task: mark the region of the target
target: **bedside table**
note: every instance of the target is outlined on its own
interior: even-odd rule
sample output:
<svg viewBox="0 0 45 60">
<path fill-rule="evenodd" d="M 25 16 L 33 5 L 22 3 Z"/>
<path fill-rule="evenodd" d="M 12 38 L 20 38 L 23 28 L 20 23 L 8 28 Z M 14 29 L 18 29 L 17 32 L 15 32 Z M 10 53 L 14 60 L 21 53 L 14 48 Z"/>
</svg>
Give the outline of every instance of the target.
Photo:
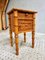
<svg viewBox="0 0 45 60">
<path fill-rule="evenodd" d="M 34 48 L 34 44 L 35 32 L 35 14 L 38 12 L 26 10 L 20 9 L 15 9 L 17 8 L 13 9 L 12 10 L 8 12 L 9 19 L 9 23 L 10 33 L 10 42 L 12 47 L 13 45 L 12 37 L 12 33 L 13 31 L 15 35 L 15 39 L 16 51 L 16 55 L 20 54 L 19 53 L 19 49 L 18 45 L 19 41 L 18 38 L 18 34 L 24 32 L 24 44 L 26 41 L 26 32 L 32 32 L 32 48 Z"/>
</svg>

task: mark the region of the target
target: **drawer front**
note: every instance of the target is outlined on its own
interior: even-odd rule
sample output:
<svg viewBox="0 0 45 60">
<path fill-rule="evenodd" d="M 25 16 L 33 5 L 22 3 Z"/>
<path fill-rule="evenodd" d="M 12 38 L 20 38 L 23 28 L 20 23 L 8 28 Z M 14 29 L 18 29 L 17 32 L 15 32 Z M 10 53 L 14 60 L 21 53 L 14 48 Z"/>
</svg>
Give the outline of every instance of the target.
<svg viewBox="0 0 45 60">
<path fill-rule="evenodd" d="M 18 18 L 22 18 L 20 19 L 25 18 L 25 13 L 20 13 L 22 12 L 18 13 Z"/>
<path fill-rule="evenodd" d="M 28 20 L 18 20 L 19 27 L 19 31 L 25 31 L 32 30 L 32 21 Z"/>
</svg>

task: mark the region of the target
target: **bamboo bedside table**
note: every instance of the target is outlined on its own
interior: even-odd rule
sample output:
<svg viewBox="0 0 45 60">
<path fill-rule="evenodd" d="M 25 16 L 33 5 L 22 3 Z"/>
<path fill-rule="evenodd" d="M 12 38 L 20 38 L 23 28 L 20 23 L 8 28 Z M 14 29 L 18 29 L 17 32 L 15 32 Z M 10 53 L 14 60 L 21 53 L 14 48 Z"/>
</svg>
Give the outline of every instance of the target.
<svg viewBox="0 0 45 60">
<path fill-rule="evenodd" d="M 15 39 L 16 51 L 16 55 L 20 54 L 19 53 L 19 49 L 18 44 L 19 43 L 18 36 L 19 33 L 24 32 L 24 42 L 26 42 L 26 32 L 28 32 L 32 31 L 32 48 L 34 48 L 34 41 L 35 29 L 35 13 L 37 13 L 37 12 L 25 10 L 19 9 L 12 9 L 12 10 L 8 12 L 9 19 L 9 23 L 10 33 L 10 42 L 12 47 L 13 45 L 12 37 L 12 33 L 13 31 L 15 35 Z"/>
</svg>

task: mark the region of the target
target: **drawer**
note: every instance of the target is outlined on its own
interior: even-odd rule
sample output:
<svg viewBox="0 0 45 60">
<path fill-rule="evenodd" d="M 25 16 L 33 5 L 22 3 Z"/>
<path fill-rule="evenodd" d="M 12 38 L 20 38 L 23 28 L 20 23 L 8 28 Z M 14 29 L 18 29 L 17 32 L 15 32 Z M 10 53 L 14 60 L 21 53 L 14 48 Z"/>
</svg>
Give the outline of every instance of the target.
<svg viewBox="0 0 45 60">
<path fill-rule="evenodd" d="M 32 27 L 30 26 L 20 26 L 18 30 L 21 31 L 27 31 L 32 30 Z"/>
<path fill-rule="evenodd" d="M 28 20 L 29 21 L 25 20 L 21 20 L 19 21 L 18 19 L 19 31 L 24 31 L 33 29 L 32 28 L 32 21 Z"/>
<path fill-rule="evenodd" d="M 19 25 L 23 26 L 21 25 L 27 25 L 28 24 L 32 25 L 32 22 L 34 21 L 30 20 L 18 20 L 18 25 L 21 26 Z"/>
<path fill-rule="evenodd" d="M 18 13 L 18 18 L 25 18 L 25 13 L 20 13 L 22 12 Z"/>
<path fill-rule="evenodd" d="M 27 28 L 32 28 L 32 24 L 23 24 L 21 25 L 20 23 L 19 28 L 20 29 L 21 28 L 22 30 L 22 28 L 26 29 Z"/>
</svg>

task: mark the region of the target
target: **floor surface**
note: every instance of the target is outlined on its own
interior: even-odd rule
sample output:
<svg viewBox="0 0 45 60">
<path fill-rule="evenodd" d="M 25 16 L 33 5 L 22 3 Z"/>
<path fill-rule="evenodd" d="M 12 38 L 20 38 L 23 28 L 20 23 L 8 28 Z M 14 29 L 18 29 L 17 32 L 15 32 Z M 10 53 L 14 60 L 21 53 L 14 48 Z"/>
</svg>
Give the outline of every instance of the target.
<svg viewBox="0 0 45 60">
<path fill-rule="evenodd" d="M 29 33 L 26 33 L 26 43 L 23 42 L 24 40 L 23 32 L 22 34 L 19 34 L 19 55 L 17 57 L 15 53 L 16 53 L 15 48 L 15 44 L 13 44 L 13 47 L 10 46 L 10 44 L 9 31 L 7 30 L 0 32 L 0 60 L 45 60 L 45 36 L 40 34 L 39 36 L 39 34 L 35 34 L 35 47 L 34 48 L 30 47 L 32 46 L 32 42 L 30 41 L 32 41 L 31 36 L 32 38 L 31 33 L 27 32 Z M 13 36 L 14 37 L 14 33 Z M 13 40 L 14 43 L 14 39 Z"/>
</svg>

